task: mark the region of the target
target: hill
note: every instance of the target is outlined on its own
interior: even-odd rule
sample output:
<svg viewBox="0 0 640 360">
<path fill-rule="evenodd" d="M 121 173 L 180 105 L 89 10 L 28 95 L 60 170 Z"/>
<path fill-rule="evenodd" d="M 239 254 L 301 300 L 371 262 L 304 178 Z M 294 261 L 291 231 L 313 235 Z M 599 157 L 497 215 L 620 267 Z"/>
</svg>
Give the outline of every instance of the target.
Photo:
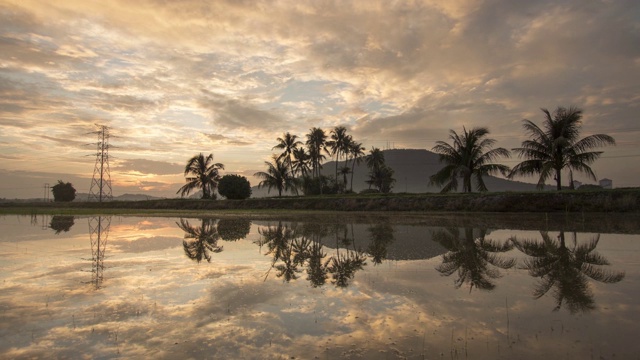
<svg viewBox="0 0 640 360">
<path fill-rule="evenodd" d="M 393 193 L 415 193 L 440 192 L 440 187 L 428 186 L 429 177 L 439 171 L 444 166 L 439 161 L 439 155 L 430 151 L 422 149 L 392 149 L 383 151 L 387 165 L 395 171 L 396 182 L 393 189 Z M 536 184 L 508 180 L 493 176 L 489 176 L 484 178 L 488 189 L 493 192 L 516 191 L 536 191 Z M 368 177 L 368 169 L 365 162 L 355 166 L 353 182 L 353 190 L 357 192 L 369 188 L 365 182 Z M 335 176 L 335 161 L 330 161 L 323 165 L 322 174 Z M 252 197 L 274 196 L 278 193 L 267 194 L 267 190 L 253 187 Z M 546 190 L 553 190 L 553 186 L 547 186 Z M 344 162 L 340 161 L 338 167 L 344 166 Z M 347 181 L 351 181 L 350 174 Z"/>
</svg>

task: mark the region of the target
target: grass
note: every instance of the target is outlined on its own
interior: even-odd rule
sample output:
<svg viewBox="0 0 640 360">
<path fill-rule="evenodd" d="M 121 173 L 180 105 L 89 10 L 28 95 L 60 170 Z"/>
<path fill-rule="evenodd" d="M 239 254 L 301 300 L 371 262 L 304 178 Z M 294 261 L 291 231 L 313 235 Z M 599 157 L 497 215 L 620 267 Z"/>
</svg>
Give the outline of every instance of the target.
<svg viewBox="0 0 640 360">
<path fill-rule="evenodd" d="M 512 192 L 501 192 L 437 194 L 430 193 L 420 194 L 348 194 L 313 196 L 296 196 L 277 198 L 255 198 L 243 200 L 219 200 L 169 199 L 142 201 L 116 201 L 103 203 L 87 202 L 57 203 L 0 203 L 0 213 L 21 213 L 25 214 L 54 212 L 58 214 L 114 214 L 127 215 L 170 216 L 174 214 L 198 214 L 216 212 L 265 213 L 285 211 L 331 211 L 368 212 L 382 211 L 413 212 L 528 212 L 536 213 L 582 212 L 638 212 L 640 208 L 640 188 L 625 189 L 576 191 Z"/>
</svg>

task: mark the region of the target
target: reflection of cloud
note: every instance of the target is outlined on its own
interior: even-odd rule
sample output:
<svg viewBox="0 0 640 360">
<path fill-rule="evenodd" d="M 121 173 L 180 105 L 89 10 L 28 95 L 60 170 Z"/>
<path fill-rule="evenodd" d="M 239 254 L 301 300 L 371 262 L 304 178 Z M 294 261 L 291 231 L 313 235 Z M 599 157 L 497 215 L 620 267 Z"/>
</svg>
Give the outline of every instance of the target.
<svg viewBox="0 0 640 360">
<path fill-rule="evenodd" d="M 0 228 L 7 229 L 0 237 L 0 257 L 4 260 L 0 296 L 0 358 L 47 358 L 110 357 L 167 359 L 179 357 L 206 358 L 307 358 L 311 357 L 344 358 L 359 356 L 372 359 L 396 357 L 433 358 L 465 353 L 470 358 L 504 358 L 537 359 L 542 351 L 550 358 L 564 357 L 569 350 L 574 358 L 588 358 L 592 351 L 624 358 L 631 357 L 637 352 L 635 315 L 640 309 L 637 303 L 638 289 L 626 282 L 593 289 L 599 305 L 604 311 L 576 317 L 564 312 L 552 312 L 552 298 L 532 299 L 530 294 L 535 281 L 524 270 L 506 269 L 495 292 L 470 292 L 455 288 L 450 278 L 440 276 L 434 269 L 442 259 L 384 262 L 379 266 L 368 266 L 359 272 L 347 289 L 328 286 L 313 288 L 303 279 L 286 283 L 272 276 L 264 278 L 272 263 L 256 247 L 258 220 L 245 240 L 224 243 L 225 251 L 213 254 L 211 263 L 194 263 L 186 257 L 180 245 L 183 233 L 175 224 L 176 219 L 131 217 L 113 218 L 105 262 L 105 281 L 99 291 L 84 283 L 90 278 L 88 257 L 91 252 L 87 221 L 77 221 L 72 231 L 83 231 L 84 237 L 62 238 L 29 223 L 29 217 L 0 217 Z M 612 262 L 624 264 L 629 278 L 639 275 L 635 260 L 637 235 L 603 235 L 599 251 Z M 492 239 L 503 241 L 512 236 L 527 237 L 533 234 L 501 229 L 492 233 Z M 16 238 L 29 240 L 11 244 Z"/>
</svg>

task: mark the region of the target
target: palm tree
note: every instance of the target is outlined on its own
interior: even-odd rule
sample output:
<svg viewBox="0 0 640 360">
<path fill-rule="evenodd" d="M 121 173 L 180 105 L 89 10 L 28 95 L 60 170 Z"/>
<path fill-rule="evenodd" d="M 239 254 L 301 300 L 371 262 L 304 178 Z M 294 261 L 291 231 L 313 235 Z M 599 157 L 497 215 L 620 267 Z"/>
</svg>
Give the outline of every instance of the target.
<svg viewBox="0 0 640 360">
<path fill-rule="evenodd" d="M 302 177 L 306 177 L 308 172 L 310 171 L 310 156 L 304 148 L 295 148 L 293 154 L 294 160 L 292 164 L 294 176 L 299 173 Z"/>
<path fill-rule="evenodd" d="M 351 191 L 353 191 L 353 179 L 355 168 L 356 163 L 360 164 L 363 160 L 365 153 L 365 149 L 362 145 L 362 143 L 358 143 L 353 141 L 350 144 L 349 153 L 352 157 L 351 181 L 350 186 Z"/>
<path fill-rule="evenodd" d="M 529 120 L 523 120 L 523 126 L 530 139 L 523 141 L 521 147 L 513 149 L 522 158 L 526 158 L 526 160 L 515 166 L 508 176 L 523 175 L 527 176 L 539 173 L 538 188 L 542 189 L 546 181 L 553 175 L 557 190 L 561 190 L 562 169 L 566 168 L 580 172 L 596 181 L 596 177 L 589 165 L 599 158 L 602 153 L 601 151 L 590 151 L 594 148 L 609 145 L 615 145 L 615 141 L 612 137 L 605 134 L 594 134 L 581 139 L 578 138 L 581 126 L 582 110 L 573 106 L 569 108 L 558 107 L 552 115 L 547 109 L 541 109 L 545 115 L 542 129 Z"/>
<path fill-rule="evenodd" d="M 370 170 L 374 170 L 379 168 L 385 164 L 385 160 L 384 153 L 378 148 L 372 147 L 372 148 L 369 153 L 370 154 L 366 156 L 365 160 L 367 165 Z"/>
<path fill-rule="evenodd" d="M 218 253 L 222 251 L 223 247 L 216 245 L 219 238 L 214 220 L 205 218 L 206 219 L 201 219 L 201 224 L 200 228 L 192 226 L 186 219 L 180 219 L 180 223 L 176 223 L 185 233 L 183 242 L 183 246 L 185 253 L 190 259 L 195 260 L 199 263 L 205 258 L 207 262 L 211 262 L 211 257 L 210 252 Z"/>
<path fill-rule="evenodd" d="M 298 147 L 298 145 L 302 145 L 302 142 L 297 140 L 297 135 L 292 135 L 288 132 L 283 135 L 282 139 L 281 137 L 277 138 L 278 144 L 271 149 L 282 149 L 283 151 L 278 159 L 286 158 L 289 168 L 293 173 L 293 168 L 292 163 L 291 156 Z"/>
<path fill-rule="evenodd" d="M 321 162 L 324 158 L 324 155 L 322 155 L 322 150 L 326 150 L 326 139 L 327 137 L 323 129 L 313 127 L 310 131 L 306 136 L 307 137 L 306 144 L 308 148 L 312 166 L 313 174 L 314 177 L 320 177 Z"/>
<path fill-rule="evenodd" d="M 208 199 L 215 198 L 215 190 L 220 179 L 219 171 L 224 169 L 224 165 L 220 163 L 213 163 L 213 154 L 210 154 L 206 157 L 201 153 L 191 158 L 187 163 L 184 173 L 187 183 L 177 191 L 182 197 L 189 194 L 194 189 L 201 188 L 203 192 L 202 199 Z M 191 177 L 187 177 L 190 173 Z"/>
<path fill-rule="evenodd" d="M 349 136 L 346 133 L 347 129 L 343 126 L 337 126 L 331 130 L 331 140 L 327 144 L 330 148 L 332 157 L 334 154 L 336 157 L 336 164 L 335 177 L 337 180 L 338 174 L 338 164 L 341 154 L 345 148 L 345 145 Z"/>
<path fill-rule="evenodd" d="M 458 277 L 454 282 L 456 288 L 460 288 L 464 283 L 469 283 L 469 292 L 475 287 L 481 290 L 493 290 L 496 285 L 490 280 L 502 277 L 498 269 L 508 269 L 516 265 L 515 259 L 506 259 L 499 257 L 496 253 L 504 253 L 513 249 L 513 244 L 509 241 L 501 244 L 485 238 L 487 232 L 483 229 L 479 230 L 478 237 L 474 233 L 474 229 L 465 227 L 463 235 L 458 228 L 450 228 L 445 231 L 439 231 L 433 234 L 433 240 L 439 243 L 449 251 L 442 256 L 442 263 L 435 268 L 444 276 L 450 276 L 457 271 Z"/>
<path fill-rule="evenodd" d="M 547 232 L 542 231 L 542 243 L 530 239 L 520 240 L 514 237 L 510 239 L 519 250 L 531 258 L 524 261 L 523 268 L 528 270 L 530 275 L 539 279 L 534 291 L 534 296 L 537 300 L 553 288 L 552 295 L 556 301 L 555 311 L 559 310 L 564 303 L 571 313 L 590 311 L 595 308 L 595 302 L 592 293 L 589 288 L 588 278 L 604 283 L 616 283 L 624 279 L 625 273 L 609 271 L 601 267 L 610 264 L 603 256 L 594 251 L 599 241 L 599 234 L 586 243 L 578 244 L 576 233 L 573 233 L 573 243 L 572 247 L 567 247 L 563 230 L 554 240 Z"/>
<path fill-rule="evenodd" d="M 347 181 L 347 175 L 351 173 L 351 168 L 347 167 L 349 166 L 345 166 L 340 168 L 340 173 L 343 177 L 343 182 L 345 191 L 346 191 Z"/>
<path fill-rule="evenodd" d="M 263 180 L 259 183 L 258 187 L 267 187 L 269 193 L 272 188 L 277 188 L 280 198 L 282 195 L 282 190 L 286 191 L 297 188 L 295 179 L 290 172 L 286 164 L 281 159 L 274 155 L 272 163 L 265 161 L 265 163 L 268 167 L 267 172 L 258 172 L 253 175 Z"/>
<path fill-rule="evenodd" d="M 454 131 L 450 129 L 450 138 L 453 143 L 452 145 L 442 141 L 438 141 L 432 150 L 440 155 L 440 161 L 447 164 L 439 171 L 430 177 L 430 183 L 439 186 L 445 185 L 440 192 L 444 193 L 457 190 L 459 177 L 463 179 L 463 192 L 472 192 L 472 177 L 478 191 L 488 191 L 482 176 L 499 172 L 505 175 L 510 171 L 508 166 L 488 163 L 501 156 L 510 157 L 509 151 L 503 148 L 491 149 L 496 140 L 484 137 L 489 134 L 488 128 L 480 127 L 468 131 L 463 127 L 463 134 L 459 135 Z"/>
<path fill-rule="evenodd" d="M 394 174 L 394 170 L 384 164 L 383 164 L 374 168 L 370 171 L 369 178 L 366 182 L 369 186 L 370 189 L 372 185 L 375 186 L 378 191 L 382 193 L 389 193 L 391 190 L 396 180 L 393 176 Z"/>
</svg>

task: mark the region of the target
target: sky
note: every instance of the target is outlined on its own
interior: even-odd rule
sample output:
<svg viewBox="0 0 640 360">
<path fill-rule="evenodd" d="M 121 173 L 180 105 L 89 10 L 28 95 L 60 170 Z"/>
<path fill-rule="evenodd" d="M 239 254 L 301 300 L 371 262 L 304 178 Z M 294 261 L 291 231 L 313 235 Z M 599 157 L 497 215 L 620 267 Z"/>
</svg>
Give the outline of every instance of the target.
<svg viewBox="0 0 640 360">
<path fill-rule="evenodd" d="M 584 110 L 582 136 L 605 132 L 615 138 L 617 146 L 604 148 L 604 154 L 592 167 L 598 178 L 612 178 L 614 187 L 640 186 L 640 123 L 638 117 L 640 98 L 640 2 L 634 0 L 496 1 L 230 1 L 58 1 L 0 0 L 0 198 L 43 197 L 44 185 L 69 180 L 79 192 L 89 192 L 95 162 L 96 124 L 110 127 L 110 165 L 113 194 L 140 193 L 156 196 L 174 196 L 183 183 L 186 160 L 199 153 L 213 153 L 215 161 L 225 164 L 225 173 L 245 175 L 256 186 L 255 172 L 265 170 L 277 138 L 289 131 L 303 139 L 313 126 L 329 130 L 341 124 L 364 147 L 431 149 L 437 140 L 447 140 L 449 130 L 486 126 L 499 147 L 516 148 L 526 139 L 521 120 L 543 121 L 542 108 L 577 106 Z M 518 163 L 518 157 L 499 161 L 512 167 Z M 575 176 L 586 183 L 594 181 Z"/>
</svg>

